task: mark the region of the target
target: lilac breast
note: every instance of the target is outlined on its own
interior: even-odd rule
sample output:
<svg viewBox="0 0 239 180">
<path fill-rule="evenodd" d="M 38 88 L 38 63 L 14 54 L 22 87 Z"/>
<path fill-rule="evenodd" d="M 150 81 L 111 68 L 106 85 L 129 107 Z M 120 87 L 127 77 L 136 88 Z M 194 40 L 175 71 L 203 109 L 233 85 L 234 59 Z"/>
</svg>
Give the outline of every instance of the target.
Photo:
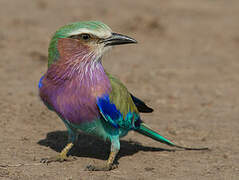
<svg viewBox="0 0 239 180">
<path fill-rule="evenodd" d="M 95 68 L 93 72 L 87 71 L 90 73 L 77 73 L 73 74 L 70 78 L 63 79 L 59 77 L 52 78 L 51 74 L 53 70 L 49 69 L 45 75 L 42 81 L 42 85 L 40 89 L 40 96 L 43 101 L 47 104 L 51 106 L 55 111 L 65 119 L 72 123 L 76 124 L 80 124 L 86 122 L 90 122 L 100 117 L 100 115 L 96 103 L 96 98 L 101 96 L 110 92 L 111 88 L 109 80 L 100 64 L 99 67 Z"/>
</svg>

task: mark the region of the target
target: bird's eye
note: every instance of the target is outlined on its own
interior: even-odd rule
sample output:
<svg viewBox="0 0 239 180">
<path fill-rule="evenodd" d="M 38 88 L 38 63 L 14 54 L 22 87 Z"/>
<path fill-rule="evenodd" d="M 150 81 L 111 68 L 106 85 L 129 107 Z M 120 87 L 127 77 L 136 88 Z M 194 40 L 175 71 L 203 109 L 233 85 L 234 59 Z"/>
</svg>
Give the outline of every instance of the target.
<svg viewBox="0 0 239 180">
<path fill-rule="evenodd" d="M 81 34 L 80 37 L 84 40 L 88 40 L 92 37 L 88 34 Z"/>
</svg>

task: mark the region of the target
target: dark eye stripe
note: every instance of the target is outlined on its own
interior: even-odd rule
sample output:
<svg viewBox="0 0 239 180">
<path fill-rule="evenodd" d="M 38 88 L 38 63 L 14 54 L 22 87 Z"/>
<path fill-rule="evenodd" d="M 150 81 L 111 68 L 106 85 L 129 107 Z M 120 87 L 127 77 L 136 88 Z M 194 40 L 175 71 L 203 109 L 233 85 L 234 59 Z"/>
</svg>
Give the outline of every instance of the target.
<svg viewBox="0 0 239 180">
<path fill-rule="evenodd" d="M 89 34 L 84 33 L 82 34 L 81 34 L 69 36 L 69 38 L 76 39 L 81 39 L 86 41 L 87 40 L 91 39 L 91 35 Z"/>
<path fill-rule="evenodd" d="M 69 36 L 69 38 L 76 39 L 80 39 L 80 35 L 71 35 L 73 36 Z"/>
</svg>

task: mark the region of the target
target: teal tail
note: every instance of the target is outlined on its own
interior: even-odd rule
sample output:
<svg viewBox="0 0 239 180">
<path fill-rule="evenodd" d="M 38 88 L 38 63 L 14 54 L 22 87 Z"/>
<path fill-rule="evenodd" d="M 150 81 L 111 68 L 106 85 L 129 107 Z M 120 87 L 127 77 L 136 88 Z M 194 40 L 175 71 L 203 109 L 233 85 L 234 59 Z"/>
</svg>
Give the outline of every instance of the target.
<svg viewBox="0 0 239 180">
<path fill-rule="evenodd" d="M 160 142 L 168 145 L 171 146 L 187 150 L 209 150 L 209 148 L 205 147 L 207 148 L 197 148 L 185 147 L 177 145 L 165 138 L 158 133 L 154 131 L 148 127 L 145 125 L 147 124 L 141 123 L 139 128 L 134 131 L 136 131 L 143 135 L 144 135 L 153 139 Z"/>
</svg>

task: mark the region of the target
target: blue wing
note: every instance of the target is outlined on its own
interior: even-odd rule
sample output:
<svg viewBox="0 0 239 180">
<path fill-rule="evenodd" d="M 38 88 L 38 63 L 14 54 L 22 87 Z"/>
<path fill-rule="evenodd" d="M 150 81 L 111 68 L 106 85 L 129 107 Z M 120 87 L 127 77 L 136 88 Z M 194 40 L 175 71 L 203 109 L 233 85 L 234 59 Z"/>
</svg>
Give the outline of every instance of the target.
<svg viewBox="0 0 239 180">
<path fill-rule="evenodd" d="M 115 104 L 110 101 L 109 95 L 104 95 L 101 97 L 97 98 L 97 105 L 99 109 L 101 114 L 105 120 L 105 121 L 110 123 L 113 127 L 117 128 L 122 127 L 128 129 L 133 129 L 139 127 L 139 124 L 142 122 L 138 114 L 129 110 L 125 117 L 122 114 L 117 108 Z"/>
<path fill-rule="evenodd" d="M 122 114 L 117 109 L 115 105 L 116 104 L 111 103 L 110 100 L 109 95 L 104 95 L 101 97 L 97 98 L 97 104 L 101 114 L 106 121 L 110 123 L 113 127 L 118 128 L 119 128 L 119 121 L 123 119 Z"/>
<path fill-rule="evenodd" d="M 42 86 L 42 81 L 44 77 L 44 74 L 40 79 L 38 85 L 39 90 Z"/>
<path fill-rule="evenodd" d="M 39 90 L 42 86 L 43 86 L 42 81 L 44 77 L 44 74 L 40 79 L 38 85 Z M 54 111 L 54 108 L 53 108 L 48 104 L 44 101 L 43 102 L 47 107 L 48 109 Z"/>
</svg>

